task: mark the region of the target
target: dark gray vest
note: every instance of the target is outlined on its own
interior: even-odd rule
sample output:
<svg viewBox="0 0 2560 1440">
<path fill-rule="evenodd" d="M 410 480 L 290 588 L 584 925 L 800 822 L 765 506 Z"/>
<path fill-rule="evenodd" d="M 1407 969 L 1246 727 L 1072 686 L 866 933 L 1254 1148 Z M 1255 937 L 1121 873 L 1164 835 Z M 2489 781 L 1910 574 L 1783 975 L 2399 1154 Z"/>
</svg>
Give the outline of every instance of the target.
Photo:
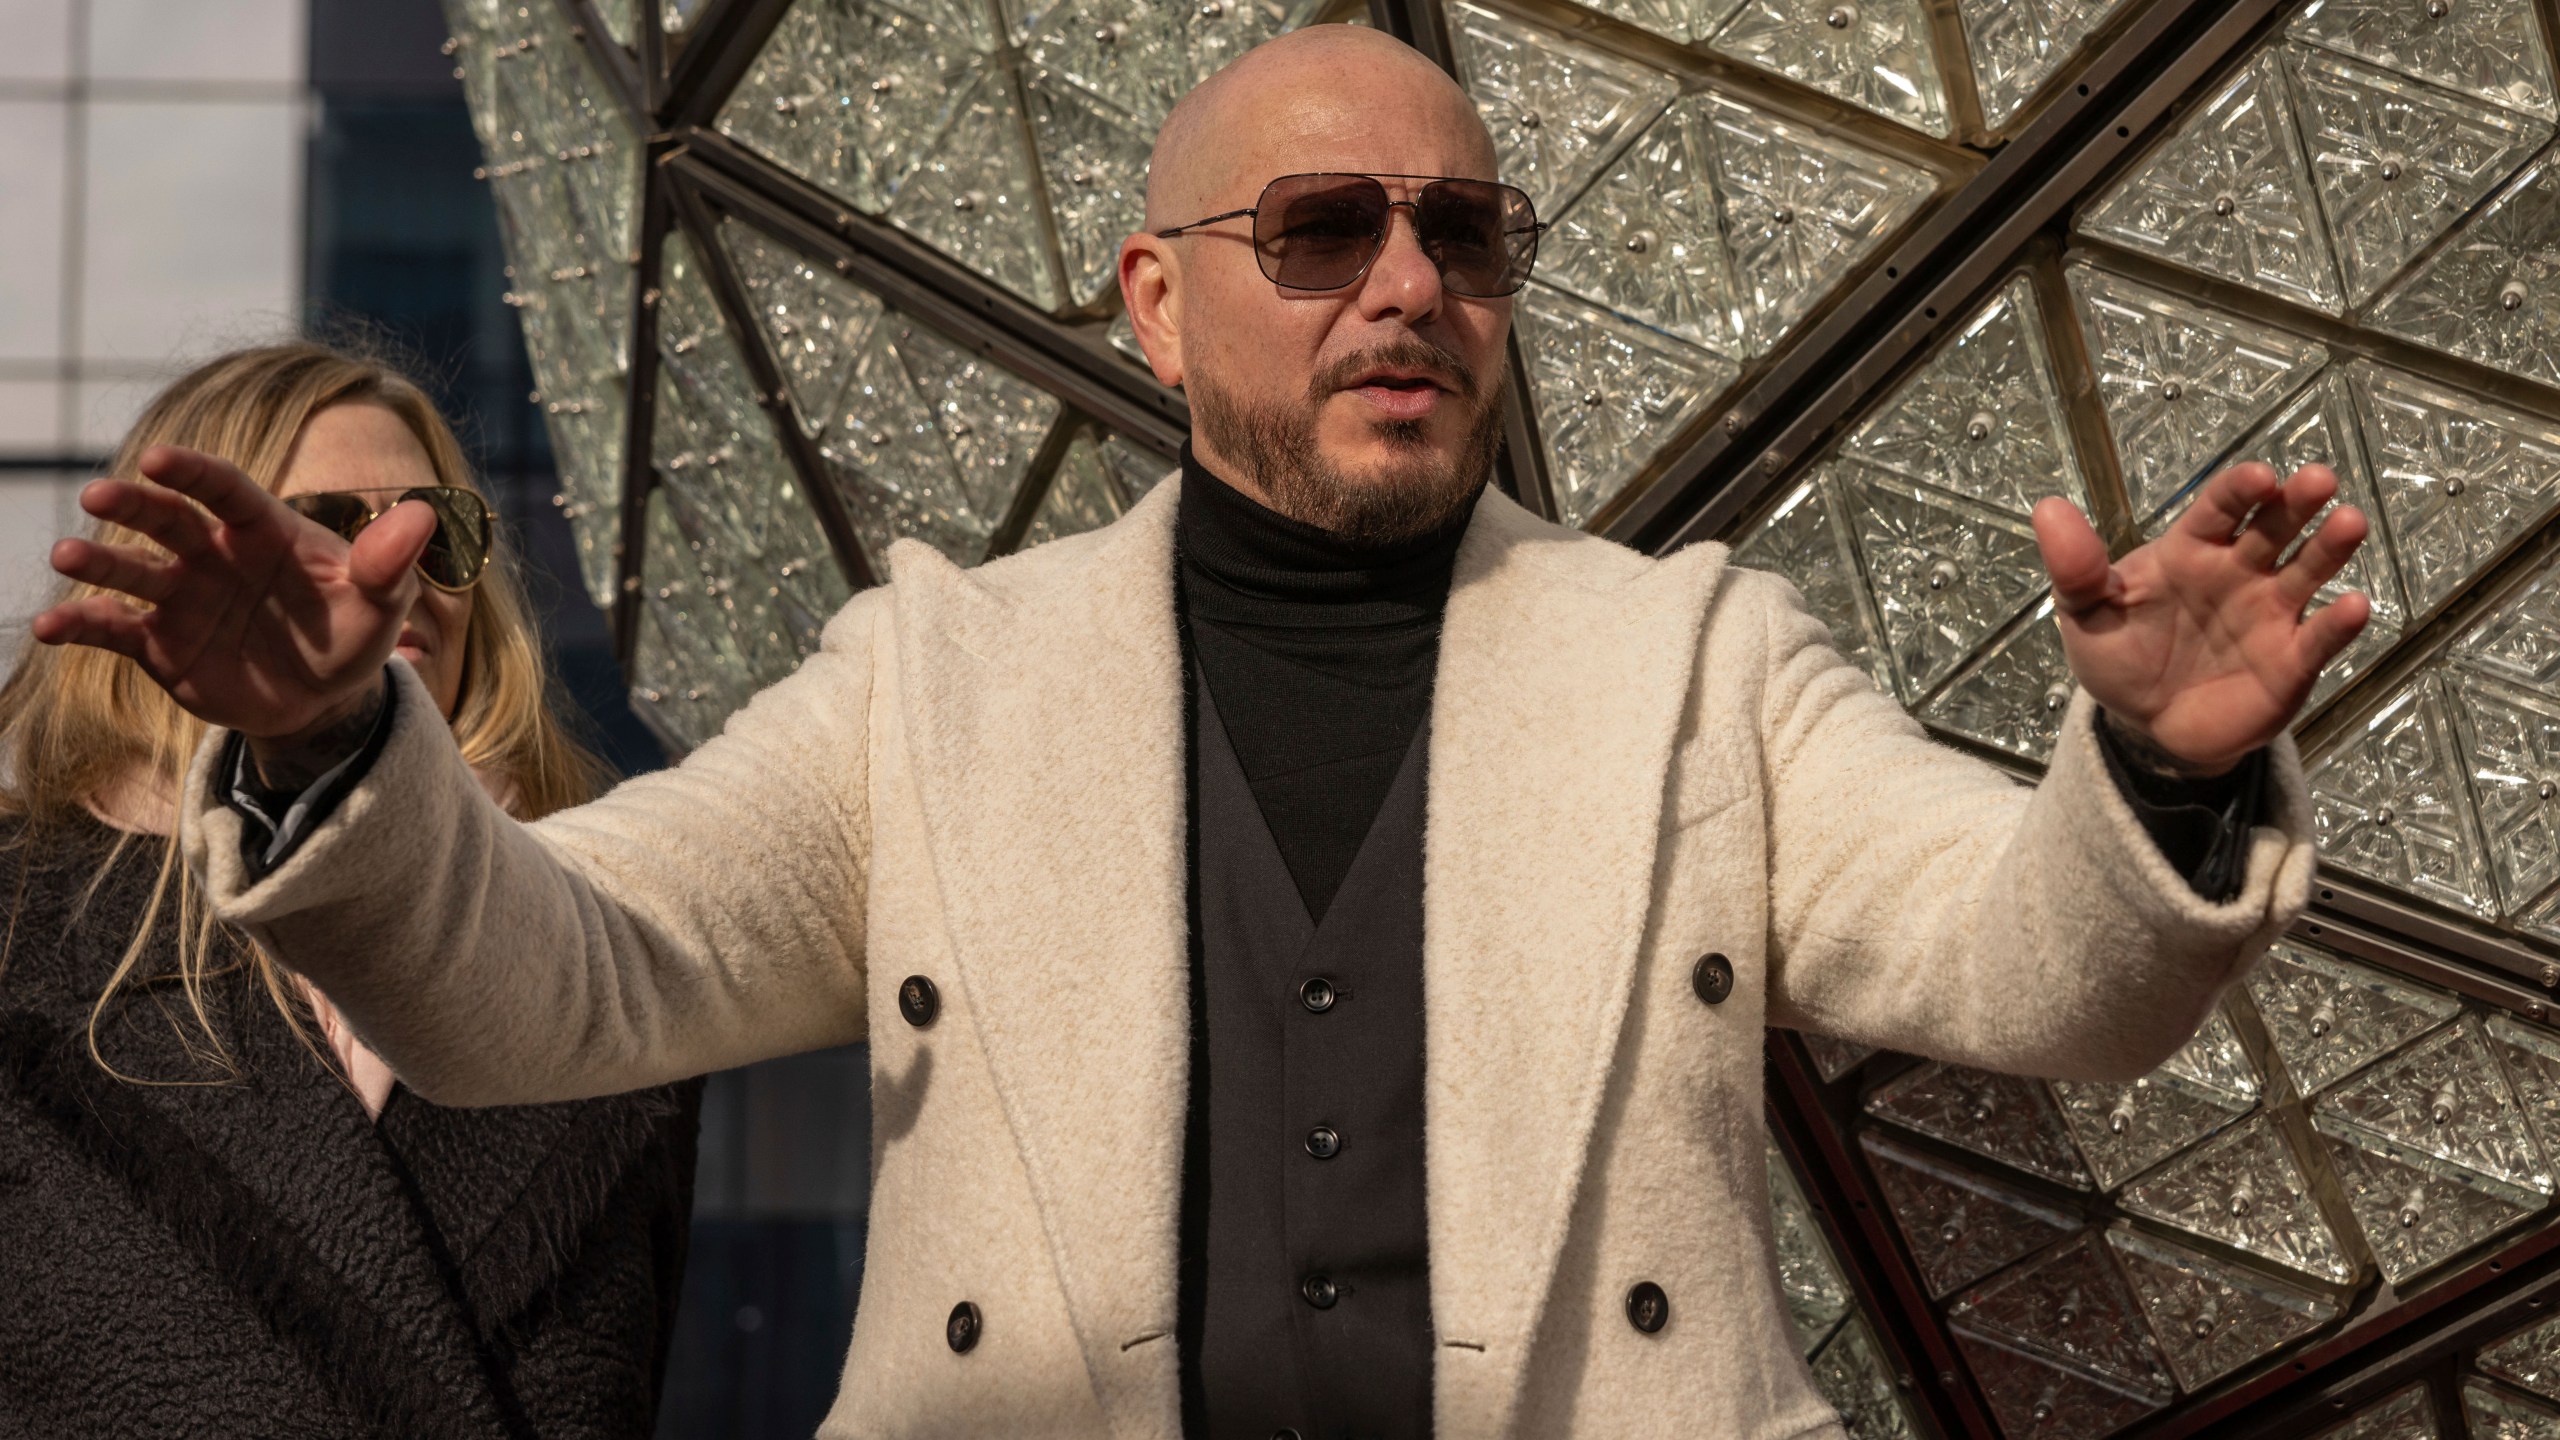
<svg viewBox="0 0 2560 1440">
<path fill-rule="evenodd" d="M 1204 678 L 1198 689 L 1198 874 L 1208 1065 L 1209 1198 L 1200 1369 L 1209 1440 L 1270 1440 L 1293 1430 L 1303 1440 L 1417 1440 L 1430 1434 L 1432 1356 L 1424 1185 L 1423 849 L 1428 722 L 1417 731 L 1393 786 L 1320 925 L 1313 923 L 1236 758 Z"/>
</svg>

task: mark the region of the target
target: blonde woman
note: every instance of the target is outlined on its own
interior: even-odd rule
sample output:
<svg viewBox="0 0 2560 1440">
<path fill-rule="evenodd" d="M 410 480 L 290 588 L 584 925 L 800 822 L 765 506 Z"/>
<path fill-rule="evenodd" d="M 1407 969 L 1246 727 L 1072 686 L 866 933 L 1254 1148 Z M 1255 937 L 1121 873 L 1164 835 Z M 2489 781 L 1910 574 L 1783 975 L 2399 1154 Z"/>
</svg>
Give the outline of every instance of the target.
<svg viewBox="0 0 2560 1440">
<path fill-rule="evenodd" d="M 27 646 L 0 696 L 0 1298 L 0 1433 L 60 1436 L 646 1436 L 652 1429 L 683 1264 L 698 1091 L 693 1085 L 567 1104 L 482 1110 L 440 1108 L 404 1091 L 319 992 L 212 922 L 171 835 L 175 798 L 204 730 L 131 661 L 101 649 Z M 452 433 L 419 388 L 382 364 L 300 342 L 242 351 L 205 364 L 155 399 L 117 452 L 112 473 L 132 478 L 149 448 L 171 444 L 230 460 L 309 519 L 349 537 L 405 499 L 424 500 L 437 527 L 399 643 L 491 794 L 527 820 L 591 798 L 602 770 L 556 721 L 526 603 Z M 137 542 L 135 532 L 101 521 L 91 543 Z"/>
</svg>

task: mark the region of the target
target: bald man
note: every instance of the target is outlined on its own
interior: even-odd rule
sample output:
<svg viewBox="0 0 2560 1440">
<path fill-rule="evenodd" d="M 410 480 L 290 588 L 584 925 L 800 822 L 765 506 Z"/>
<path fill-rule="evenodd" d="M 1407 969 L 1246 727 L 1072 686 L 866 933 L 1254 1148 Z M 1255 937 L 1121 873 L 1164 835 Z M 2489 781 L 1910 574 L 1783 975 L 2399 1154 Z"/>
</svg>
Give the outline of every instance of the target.
<svg viewBox="0 0 2560 1440">
<path fill-rule="evenodd" d="M 218 460 L 166 450 L 84 492 L 85 508 L 156 536 L 164 551 L 62 541 L 63 573 L 156 603 L 88 597 L 40 616 L 37 637 L 119 649 L 216 726 L 183 803 L 188 853 L 223 916 L 317 981 L 406 1083 L 445 1103 L 545 1102 L 627 1089 L 867 1036 L 875 1111 L 873 1231 L 833 1437 L 1839 1437 L 1798 1353 L 1771 1261 L 1760 1089 L 1764 1024 L 2034 1075 L 2125 1080 L 2159 1063 L 2304 901 L 2313 859 L 2289 719 L 2367 612 L 2361 596 L 2303 613 L 2365 533 L 2345 508 L 2287 547 L 2336 492 L 2328 472 L 2226 471 L 2166 536 L 2116 561 L 2065 501 L 2035 513 L 2080 694 L 2033 790 L 1935 745 L 1837 653 L 1782 580 L 1727 568 L 1720 545 L 1653 560 L 1534 519 L 1487 486 L 1507 329 L 1541 229 L 1457 87 L 1388 37 L 1328 26 L 1250 52 L 1179 105 L 1154 156 L 1146 229 L 1123 244 L 1122 292 L 1157 376 L 1188 392 L 1197 426 L 1181 470 L 1117 524 L 964 573 L 917 543 L 827 626 L 823 649 L 681 764 L 530 827 L 490 803 L 394 643 L 433 515 L 403 505 L 347 543 L 298 519 Z"/>
</svg>

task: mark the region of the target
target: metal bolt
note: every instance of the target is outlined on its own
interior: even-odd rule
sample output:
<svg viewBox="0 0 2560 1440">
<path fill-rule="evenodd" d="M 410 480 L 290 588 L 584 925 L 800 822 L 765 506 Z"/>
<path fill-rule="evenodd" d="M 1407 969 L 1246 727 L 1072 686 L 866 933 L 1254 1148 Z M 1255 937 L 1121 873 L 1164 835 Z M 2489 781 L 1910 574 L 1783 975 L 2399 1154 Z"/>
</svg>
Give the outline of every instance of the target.
<svg viewBox="0 0 2560 1440">
<path fill-rule="evenodd" d="M 2539 979 L 2544 988 L 2560 988 L 2560 966 L 2546 961 L 2540 966 Z"/>
<path fill-rule="evenodd" d="M 1204 0 L 1199 9 L 1200 17 L 1213 19 L 1225 14 L 1225 7 L 1221 0 Z"/>
<path fill-rule="evenodd" d="M 1532 110 L 1521 113 L 1517 122 L 1521 128 L 1534 130 L 1540 127 L 1541 119 L 1537 111 Z"/>
<path fill-rule="evenodd" d="M 1957 584 L 1961 577 L 1957 566 L 1950 560 L 1941 558 L 1931 566 L 1927 579 L 1928 588 L 1934 591 L 1944 590 Z"/>
<path fill-rule="evenodd" d="M 2236 213 L 2237 205 L 2236 200 L 2228 195 L 2216 197 L 2212 207 L 2215 214 L 2219 217 L 2228 218 Z"/>
<path fill-rule="evenodd" d="M 1834 8 L 1825 14 L 1824 21 L 1827 27 L 1837 30 L 1844 30 L 1854 25 L 1858 17 L 1854 6 L 1842 5 Z"/>
<path fill-rule="evenodd" d="M 2430 18 L 2440 21 L 2449 17 L 2452 7 L 2448 0 L 2428 0 L 2425 11 Z"/>
<path fill-rule="evenodd" d="M 1585 407 L 1594 408 L 1598 407 L 1604 403 L 1604 394 L 1597 388 L 1586 391 L 1581 398 L 1581 402 Z"/>
<path fill-rule="evenodd" d="M 1773 223 L 1781 227 L 1791 225 L 1795 217 L 1794 213 L 1790 207 L 1780 206 L 1773 211 L 1771 218 Z"/>
<path fill-rule="evenodd" d="M 2521 280 L 2510 280 L 2499 291 L 2498 300 L 2502 309 L 2509 312 L 2517 311 L 2522 307 L 2527 297 L 2526 287 Z"/>
<path fill-rule="evenodd" d="M 961 213 L 972 213 L 979 209 L 982 203 L 981 192 L 969 191 L 955 197 L 951 203 L 954 210 Z"/>
<path fill-rule="evenodd" d="M 2536 789 L 2537 797 L 2546 802 L 2560 796 L 2560 785 L 2547 777 L 2537 783 Z"/>
<path fill-rule="evenodd" d="M 2163 382 L 2160 388 L 2161 396 L 2164 401 L 2174 402 L 2180 400 L 2184 394 L 2182 382 L 2174 378 Z"/>
<path fill-rule="evenodd" d="M 1997 419 L 1989 411 L 1977 411 L 1967 420 L 1966 433 L 1969 440 L 1979 443 L 1988 439 L 1997 428 Z"/>
<path fill-rule="evenodd" d="M 2467 483 L 2463 477 L 2456 475 L 2448 477 L 2444 483 L 2444 492 L 2450 498 L 2459 498 L 2467 488 Z"/>
<path fill-rule="evenodd" d="M 882 95 L 890 94 L 898 88 L 900 83 L 899 77 L 894 74 L 885 74 L 874 79 L 869 87 L 872 93 Z"/>
<path fill-rule="evenodd" d="M 2377 826 L 2390 827 L 2396 823 L 2396 813 L 2392 807 L 2386 805 L 2378 808 L 2374 813 L 2373 820 Z"/>
<path fill-rule="evenodd" d="M 2068 707 L 2072 688 L 2068 681 L 2060 681 L 2049 687 L 2045 693 L 2042 704 L 2048 713 L 2058 713 Z"/>
<path fill-rule="evenodd" d="M 2386 182 L 2396 181 L 2402 173 L 2402 166 L 2398 160 L 2386 158 L 2379 164 L 2378 171 L 2380 178 Z"/>
<path fill-rule="evenodd" d="M 1648 230 L 1638 230 L 1628 235 L 1623 242 L 1625 250 L 1631 254 L 1641 255 L 1649 252 L 1655 242 L 1654 233 Z"/>
<path fill-rule="evenodd" d="M 854 267 L 849 257 L 837 257 L 833 262 L 833 267 L 839 274 L 850 275 Z"/>
</svg>

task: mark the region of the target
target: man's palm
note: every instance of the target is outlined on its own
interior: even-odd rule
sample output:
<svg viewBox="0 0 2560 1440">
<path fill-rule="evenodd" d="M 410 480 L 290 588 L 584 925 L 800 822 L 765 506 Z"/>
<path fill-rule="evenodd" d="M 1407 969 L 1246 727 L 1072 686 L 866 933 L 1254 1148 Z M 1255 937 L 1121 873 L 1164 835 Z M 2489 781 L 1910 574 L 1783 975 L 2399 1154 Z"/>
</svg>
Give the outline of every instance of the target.
<svg viewBox="0 0 2560 1440">
<path fill-rule="evenodd" d="M 2324 466 L 2305 467 L 2280 485 L 2271 467 L 2248 462 L 2215 475 L 2167 532 L 2112 564 L 2086 518 L 2065 500 L 2047 499 L 2035 511 L 2036 532 L 2054 587 L 2067 656 L 2077 681 L 2120 722 L 2143 734 L 2176 761 L 2202 772 L 2219 772 L 2275 738 L 2290 724 L 2326 666 L 2360 631 L 2371 613 L 2368 599 L 2353 593 L 2305 615 L 2318 590 L 2339 572 L 2368 533 L 2366 517 L 2348 506 L 2333 511 L 2288 559 L 2284 553 L 2304 527 L 2337 493 L 2336 477 Z"/>
<path fill-rule="evenodd" d="M 298 515 L 226 462 L 175 447 L 155 447 L 140 460 L 143 474 L 156 484 L 103 479 L 83 488 L 80 504 L 91 514 L 140 531 L 163 548 L 60 540 L 50 556 L 58 572 L 117 593 L 65 602 L 36 617 L 32 631 L 41 642 L 94 645 L 130 657 L 188 711 L 204 720 L 268 740 L 299 736 L 329 722 L 363 700 L 396 642 L 415 593 L 414 562 L 433 533 L 435 518 L 425 505 L 402 505 L 360 533 L 353 545 Z"/>
</svg>

